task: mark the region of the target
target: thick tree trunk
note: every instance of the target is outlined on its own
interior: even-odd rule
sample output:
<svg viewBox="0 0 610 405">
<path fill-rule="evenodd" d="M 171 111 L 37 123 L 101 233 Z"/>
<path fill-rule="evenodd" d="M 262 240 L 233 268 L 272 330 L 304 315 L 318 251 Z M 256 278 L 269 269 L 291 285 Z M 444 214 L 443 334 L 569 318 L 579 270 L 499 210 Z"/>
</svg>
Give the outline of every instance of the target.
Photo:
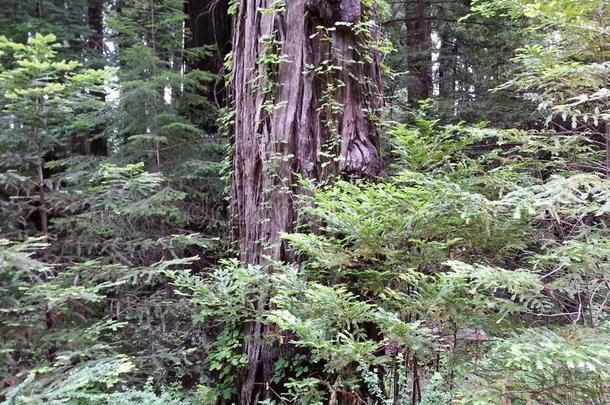
<svg viewBox="0 0 610 405">
<path fill-rule="evenodd" d="M 429 98 L 432 94 L 433 85 L 432 72 L 431 33 L 431 24 L 428 13 L 430 4 L 428 0 L 414 0 L 415 4 L 407 3 L 406 12 L 407 16 L 413 15 L 413 17 L 407 19 L 407 33 L 408 43 L 412 51 L 407 58 L 407 64 L 410 73 L 416 77 L 417 83 L 410 92 L 410 98 L 415 101 Z"/>
<path fill-rule="evenodd" d="M 186 25 L 190 32 L 186 44 L 186 48 L 210 47 L 210 54 L 190 65 L 193 68 L 212 73 L 217 75 L 217 80 L 210 84 L 209 93 L 213 102 L 219 105 L 224 105 L 226 99 L 225 94 L 223 73 L 225 56 L 231 51 L 231 17 L 228 13 L 229 7 L 229 0 L 187 0 L 185 5 L 187 17 Z"/>
<path fill-rule="evenodd" d="M 264 255 L 278 261 L 291 258 L 279 233 L 291 231 L 295 217 L 293 193 L 301 192 L 295 181 L 295 175 L 318 179 L 340 172 L 363 177 L 375 177 L 381 172 L 381 161 L 377 146 L 377 120 L 381 106 L 379 70 L 375 51 L 370 60 L 358 55 L 354 48 L 360 39 L 347 29 L 332 31 L 332 41 L 321 40 L 315 27 L 321 22 L 305 8 L 306 0 L 292 0 L 286 7 L 286 11 L 278 14 L 260 13 L 260 9 L 271 8 L 274 0 L 242 0 L 236 22 L 233 85 L 235 112 L 232 206 L 234 239 L 245 263 L 264 263 Z M 263 58 L 274 59 L 262 38 L 279 44 L 274 52 L 285 60 L 280 63 L 262 63 Z M 311 67 L 323 67 L 330 64 L 337 66 L 330 75 L 317 74 Z M 325 96 L 327 91 L 340 106 L 339 112 Z M 335 152 L 335 158 L 329 158 L 325 152 Z M 338 88 L 332 92 L 333 81 Z M 269 93 L 264 90 L 273 87 Z"/>
<path fill-rule="evenodd" d="M 296 180 L 297 175 L 313 179 L 321 179 L 336 174 L 373 178 L 381 173 L 381 161 L 377 143 L 377 123 L 382 105 L 378 53 L 372 45 L 378 34 L 375 30 L 355 34 L 349 25 L 375 17 L 375 10 L 365 9 L 358 0 L 289 0 L 279 9 L 273 11 L 275 0 L 241 0 L 235 19 L 232 92 L 235 109 L 233 170 L 231 199 L 233 239 L 244 263 L 261 265 L 272 272 L 269 263 L 274 260 L 291 261 L 295 258 L 279 234 L 293 231 L 296 218 L 295 194 L 303 193 Z M 250 338 L 245 344 L 250 364 L 241 389 L 240 404 L 253 404 L 265 398 L 265 385 L 273 372 L 273 348 L 264 342 L 267 326 L 257 321 L 251 325 Z M 267 299 L 263 295 L 257 304 L 260 312 L 267 306 Z"/>
<path fill-rule="evenodd" d="M 105 59 L 103 54 L 104 50 L 104 46 L 103 31 L 104 27 L 103 22 L 103 6 L 104 0 L 91 0 L 88 9 L 88 20 L 91 31 L 91 35 L 88 39 L 88 45 L 95 57 L 99 58 L 99 62 L 94 63 L 94 68 L 101 69 L 104 67 Z M 108 146 L 106 138 L 102 137 L 95 137 L 90 141 L 89 148 L 89 153 L 93 155 L 104 156 L 108 156 Z M 96 92 L 96 94 L 100 99 L 105 100 L 106 96 L 103 92 Z"/>
<path fill-rule="evenodd" d="M 105 64 L 105 59 L 103 54 L 104 48 L 103 31 L 104 27 L 103 20 L 103 12 L 104 0 L 89 0 L 87 6 L 87 20 L 90 31 L 87 40 L 87 45 L 89 49 L 88 60 L 88 68 L 103 69 Z M 103 137 L 96 136 L 102 129 L 98 126 L 88 135 L 79 135 L 75 136 L 72 142 L 74 152 L 83 155 L 108 156 L 108 147 L 107 140 Z M 107 95 L 102 92 L 92 92 L 103 101 Z"/>
<path fill-rule="evenodd" d="M 90 30 L 90 34 L 87 39 L 87 43 L 90 50 L 92 50 L 92 56 L 94 59 L 93 67 L 99 69 L 103 68 L 105 61 L 103 53 L 104 48 L 103 37 L 103 31 L 104 27 L 103 22 L 103 12 L 104 0 L 89 0 L 87 9 L 88 23 Z"/>
</svg>

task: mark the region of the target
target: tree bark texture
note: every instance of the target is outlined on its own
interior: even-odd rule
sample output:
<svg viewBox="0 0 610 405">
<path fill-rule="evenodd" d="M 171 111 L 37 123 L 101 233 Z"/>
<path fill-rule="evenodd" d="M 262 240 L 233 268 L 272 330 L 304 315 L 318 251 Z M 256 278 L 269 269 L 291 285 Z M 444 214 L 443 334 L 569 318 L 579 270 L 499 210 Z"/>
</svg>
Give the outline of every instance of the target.
<svg viewBox="0 0 610 405">
<path fill-rule="evenodd" d="M 242 0 L 236 19 L 234 42 L 233 92 L 235 111 L 232 193 L 233 237 L 245 263 L 260 264 L 266 255 L 275 260 L 290 260 L 291 256 L 278 233 L 292 231 L 295 218 L 294 194 L 302 191 L 296 184 L 296 174 L 313 179 L 321 179 L 333 174 L 342 173 L 372 179 L 381 173 L 381 161 L 377 143 L 377 122 L 382 104 L 378 55 L 373 49 L 365 56 L 355 50 L 360 38 L 347 28 L 330 31 L 333 38 L 323 38 L 316 27 L 330 22 L 313 13 L 317 10 L 306 0 L 290 0 L 282 13 L 261 13 L 261 9 L 270 9 L 274 0 Z M 321 74 L 312 70 L 333 64 L 330 74 Z M 278 57 L 283 60 L 278 63 L 262 63 Z M 272 51 L 264 41 L 278 43 Z"/>
<path fill-rule="evenodd" d="M 261 265 L 271 272 L 271 261 L 295 261 L 280 233 L 293 231 L 297 214 L 295 196 L 303 192 L 297 181 L 298 175 L 311 179 L 323 179 L 335 175 L 375 178 L 382 170 L 378 144 L 378 123 L 382 105 L 378 51 L 374 45 L 378 39 L 377 26 L 365 23 L 376 20 L 376 9 L 364 8 L 359 0 L 289 0 L 282 4 L 273 0 L 241 0 L 234 20 L 232 94 L 235 109 L 234 128 L 234 146 L 231 203 L 233 240 L 245 264 Z M 245 347 L 250 364 L 241 386 L 240 405 L 253 404 L 265 398 L 268 392 L 266 385 L 273 372 L 273 348 L 264 341 L 269 327 L 259 321 L 251 325 Z M 269 304 L 264 296 L 257 303 L 260 312 Z"/>
</svg>

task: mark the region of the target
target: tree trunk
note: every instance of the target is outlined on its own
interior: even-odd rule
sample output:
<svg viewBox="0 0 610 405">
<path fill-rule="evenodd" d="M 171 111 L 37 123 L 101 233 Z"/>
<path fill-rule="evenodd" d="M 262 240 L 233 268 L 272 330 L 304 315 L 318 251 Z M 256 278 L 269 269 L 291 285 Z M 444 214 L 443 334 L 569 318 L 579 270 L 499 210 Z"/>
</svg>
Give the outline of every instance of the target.
<svg viewBox="0 0 610 405">
<path fill-rule="evenodd" d="M 409 72 L 416 77 L 417 84 L 410 92 L 410 100 L 415 101 L 429 98 L 432 94 L 433 84 L 432 74 L 431 31 L 431 24 L 428 13 L 430 4 L 428 0 L 415 0 L 415 4 L 408 3 L 406 15 L 412 15 L 415 17 L 407 19 L 407 33 L 408 43 L 412 51 L 407 58 L 407 63 Z"/>
<path fill-rule="evenodd" d="M 35 166 L 36 170 L 38 193 L 38 202 L 39 206 L 38 210 L 40 218 L 40 230 L 44 236 L 48 236 L 48 216 L 46 200 L 45 181 L 43 167 L 43 161 L 39 151 L 39 155 L 36 160 Z"/>
<path fill-rule="evenodd" d="M 186 44 L 186 48 L 211 47 L 210 54 L 193 63 L 190 67 L 215 74 L 218 78 L 210 84 L 209 93 L 211 100 L 220 106 L 224 106 L 226 99 L 224 85 L 224 79 L 222 75 L 225 57 L 231 51 L 231 17 L 228 13 L 229 7 L 229 0 L 187 0 L 185 5 L 187 17 L 186 25 L 190 32 Z"/>
<path fill-rule="evenodd" d="M 241 0 L 235 19 L 232 94 L 235 107 L 233 167 L 231 201 L 233 239 L 244 263 L 261 265 L 270 272 L 270 261 L 294 261 L 295 257 L 279 234 L 293 231 L 297 215 L 295 196 L 303 192 L 296 179 L 297 175 L 312 179 L 320 179 L 337 174 L 375 179 L 381 172 L 377 125 L 382 104 L 378 55 L 374 43 L 379 38 L 376 29 L 355 34 L 349 25 L 376 18 L 375 10 L 366 8 L 357 0 L 289 0 L 283 7 L 273 0 Z M 240 394 L 240 404 L 253 404 L 265 398 L 266 384 L 273 372 L 273 349 L 263 341 L 268 327 L 260 322 L 251 324 L 250 336 L 245 345 L 249 363 Z M 269 304 L 263 295 L 257 304 L 260 312 Z"/>
<path fill-rule="evenodd" d="M 88 18 L 89 26 L 91 30 L 91 34 L 88 40 L 88 46 L 92 51 L 94 58 L 98 58 L 98 62 L 94 63 L 94 68 L 103 69 L 105 62 L 104 54 L 103 21 L 103 10 L 104 0 L 90 0 L 88 11 Z M 108 156 L 108 146 L 106 138 L 97 136 L 92 139 L 89 144 L 89 153 L 93 155 L 104 156 Z M 102 92 L 94 92 L 101 100 L 105 100 L 107 95 Z"/>
<path fill-rule="evenodd" d="M 106 62 L 103 53 L 104 48 L 103 35 L 103 12 L 104 0 L 89 0 L 87 6 L 87 17 L 89 29 L 89 34 L 87 40 L 87 45 L 90 52 L 88 56 L 89 62 L 87 67 L 95 69 L 103 69 Z M 79 135 L 75 136 L 72 142 L 74 152 L 83 155 L 108 156 L 108 150 L 107 140 L 104 137 L 96 136 L 102 129 L 99 125 L 88 135 Z M 95 91 L 91 93 L 103 100 L 105 100 L 106 95 L 102 92 Z"/>
</svg>

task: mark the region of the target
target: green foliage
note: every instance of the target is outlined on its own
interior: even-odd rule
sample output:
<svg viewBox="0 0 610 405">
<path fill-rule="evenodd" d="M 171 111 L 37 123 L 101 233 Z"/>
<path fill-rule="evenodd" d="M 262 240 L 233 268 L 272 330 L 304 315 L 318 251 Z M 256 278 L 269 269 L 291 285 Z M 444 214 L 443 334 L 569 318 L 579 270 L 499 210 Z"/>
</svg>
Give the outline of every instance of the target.
<svg viewBox="0 0 610 405">
<path fill-rule="evenodd" d="M 55 229 L 81 246 L 90 249 L 99 248 L 100 243 L 115 241 L 120 238 L 124 239 L 124 249 L 130 249 L 127 242 L 132 241 L 138 243 L 140 250 L 145 243 L 144 239 L 147 235 L 147 228 L 156 222 L 161 221 L 169 226 L 180 227 L 187 223 L 190 217 L 176 205 L 185 198 L 187 194 L 172 189 L 164 185 L 165 180 L 160 173 L 150 173 L 143 170 L 144 163 L 121 167 L 111 164 L 101 164 L 93 180 L 89 177 L 89 172 L 83 172 L 68 170 L 62 178 L 63 189 L 49 195 L 49 201 L 60 209 L 65 217 L 53 220 Z M 122 252 L 127 255 L 127 251 Z"/>
<path fill-rule="evenodd" d="M 383 14 L 385 33 L 396 49 L 384 61 L 390 78 L 385 82 L 390 119 L 397 120 L 407 111 L 417 110 L 419 102 L 428 98 L 433 100 L 432 107 L 436 118 L 445 124 L 465 121 L 472 125 L 481 122 L 490 122 L 495 128 L 527 128 L 536 122 L 535 109 L 526 107 L 512 90 L 489 92 L 512 77 L 515 66 L 514 57 L 517 49 L 525 45 L 524 22 L 501 15 L 485 17 L 471 12 L 471 3 L 467 1 L 441 1 L 424 2 L 416 0 L 389 1 L 388 11 Z"/>
<path fill-rule="evenodd" d="M 96 405 L 189 405 L 194 403 L 183 396 L 168 390 L 160 394 L 154 392 L 151 385 L 147 383 L 143 390 L 128 389 L 110 393 L 104 393 L 104 391 L 116 385 L 122 381 L 124 374 L 129 373 L 135 366 L 126 357 L 120 357 L 95 360 L 76 367 L 69 367 L 62 371 L 60 380 L 50 379 L 43 372 L 42 376 L 35 377 L 35 373 L 30 374 L 26 380 L 8 392 L 6 401 L 2 405 L 41 404 Z"/>
<path fill-rule="evenodd" d="M 570 0 L 532 2 L 527 0 L 506 0 L 490 2 L 480 0 L 475 2 L 474 10 L 488 16 L 503 13 L 515 19 L 526 17 L 530 20 L 528 28 L 530 33 L 529 44 L 519 49 L 515 60 L 520 67 L 516 74 L 498 89 L 515 89 L 547 114 L 547 123 L 553 122 L 565 131 L 577 129 L 582 132 L 602 133 L 610 117 L 609 107 L 610 93 L 608 89 L 610 49 L 607 45 L 608 7 L 605 1 L 597 0 L 587 0 L 578 3 Z"/>
<path fill-rule="evenodd" d="M 392 125 L 394 173 L 376 184 L 338 181 L 331 184 L 305 184 L 311 194 L 302 198 L 303 221 L 315 222 L 319 232 L 284 235 L 308 260 L 297 270 L 276 277 L 283 281 L 272 301 L 278 309 L 270 310 L 270 320 L 297 335 L 294 344 L 309 348 L 311 362 L 319 365 L 310 378 L 335 381 L 340 390 L 367 395 L 389 403 L 406 388 L 425 386 L 422 403 L 508 403 L 521 400 L 533 403 L 559 403 L 574 397 L 587 404 L 604 402 L 605 366 L 603 343 L 607 337 L 602 325 L 607 310 L 606 249 L 600 235 L 608 235 L 605 219 L 607 181 L 599 176 L 568 171 L 565 164 L 596 156 L 578 153 L 588 147 L 581 141 L 561 143 L 535 134 L 458 126 L 440 127 L 420 113 L 416 117 L 417 128 L 401 124 Z M 407 356 L 412 368 L 402 380 L 394 374 L 396 353 Z M 570 328 L 552 326 L 545 332 L 529 327 L 545 320 L 575 324 Z M 558 159 L 547 165 L 539 152 L 552 150 Z M 432 369 L 413 371 L 417 362 L 427 362 Z M 336 388 L 317 388 L 326 395 L 336 395 Z M 459 387 L 448 400 L 448 388 Z M 431 373 L 442 364 L 443 374 Z"/>
<path fill-rule="evenodd" d="M 121 7 L 110 13 L 108 22 L 113 34 L 112 39 L 117 45 L 116 63 L 121 66 L 118 75 L 120 90 L 114 113 L 114 121 L 111 128 L 115 142 L 119 145 L 119 155 L 122 162 L 135 163 L 144 162 L 149 170 L 162 173 L 173 189 L 185 193 L 175 215 L 187 215 L 185 211 L 190 213 L 188 220 L 190 227 L 198 231 L 215 234 L 222 233 L 225 227 L 224 203 L 222 199 L 223 182 L 220 178 L 221 162 L 226 152 L 225 141 L 216 132 L 217 107 L 211 103 L 207 94 L 209 82 L 215 78 L 212 74 L 195 69 L 184 69 L 185 64 L 208 56 L 206 49 L 183 49 L 183 38 L 189 34 L 182 25 L 186 18 L 183 2 L 178 0 L 147 1 L 139 0 L 122 1 Z"/>
<path fill-rule="evenodd" d="M 57 58 L 55 36 L 36 34 L 25 44 L 12 42 L 4 37 L 0 38 L 0 48 L 5 59 L 0 77 L 3 112 L 3 129 L 12 128 L 12 137 L 3 137 L 5 151 L 21 151 L 19 155 L 13 157 L 18 164 L 25 164 L 34 159 L 40 159 L 43 154 L 66 142 L 70 132 L 76 129 L 83 130 L 77 126 L 84 117 L 83 112 L 99 109 L 103 102 L 89 93 L 100 90 L 109 78 L 108 72 L 97 70 L 83 69 L 81 64 L 75 61 L 66 62 Z M 6 164 L 13 159 L 8 155 Z"/>
<path fill-rule="evenodd" d="M 174 0 L 145 31 L 157 35 L 157 44 L 129 29 L 137 26 L 136 4 L 122 4 L 122 26 L 115 26 L 112 48 L 118 50 L 118 69 L 93 70 L 82 67 L 92 65 L 91 52 L 74 50 L 90 34 L 88 29 L 68 40 L 73 31 L 61 32 L 62 45 L 51 35 L 29 33 L 27 43 L 0 37 L 0 119 L 0 231 L 3 238 L 0 243 L 1 339 L 2 370 L 0 376 L 5 389 L 0 398 L 9 398 L 10 391 L 26 379 L 16 403 L 131 404 L 191 403 L 168 387 L 174 383 L 193 389 L 197 379 L 207 373 L 199 362 L 203 336 L 192 322 L 193 312 L 184 298 L 175 294 L 170 284 L 169 271 L 194 267 L 197 262 L 214 262 L 220 242 L 215 236 L 224 229 L 224 214 L 218 163 L 224 154 L 222 141 L 202 129 L 209 125 L 199 112 L 203 103 L 213 117 L 213 109 L 200 93 L 209 75 L 196 71 L 182 75 L 182 48 L 183 22 L 182 3 Z M 108 373 L 120 366 L 112 359 L 119 353 L 128 353 L 132 371 L 119 381 L 109 381 Z M 88 156 L 88 142 L 102 142 L 112 156 Z M 112 8 L 96 2 L 86 3 L 103 9 L 104 21 L 110 21 Z M 140 388 L 149 377 L 160 389 Z M 47 237 L 42 240 L 27 238 L 41 233 Z M 66 15 L 77 11 L 66 5 Z M 47 2 L 37 2 L 48 11 Z M 10 37 L 18 38 L 20 27 Z M 129 47 L 122 39 L 134 40 Z"/>
<path fill-rule="evenodd" d="M 98 61 L 100 56 L 98 50 L 88 47 L 87 41 L 93 34 L 88 19 L 88 7 L 103 7 L 105 0 L 71 0 L 68 7 L 62 0 L 40 0 L 24 2 L 19 0 L 1 0 L 0 5 L 3 11 L 0 15 L 0 35 L 5 36 L 11 40 L 20 43 L 26 43 L 28 38 L 34 33 L 39 33 L 45 35 L 54 35 L 61 46 L 57 51 L 61 54 L 62 58 L 82 60 L 86 66 L 91 67 Z"/>
<path fill-rule="evenodd" d="M 191 301 L 201 309 L 202 319 L 221 330 L 210 346 L 209 365 L 221 371 L 220 384 L 209 389 L 225 393 L 229 375 L 242 369 L 237 345 L 247 324 L 262 317 L 274 326 L 264 340 L 294 346 L 299 353 L 277 359 L 272 383 L 276 395 L 268 403 L 319 403 L 357 398 L 384 403 L 458 404 L 559 403 L 574 399 L 583 403 L 604 403 L 606 393 L 605 352 L 608 286 L 607 281 L 607 179 L 575 170 L 599 157 L 585 137 L 550 138 L 537 133 L 458 125 L 440 126 L 438 120 L 427 118 L 426 107 L 411 116 L 413 124 L 389 123 L 391 147 L 389 176 L 375 183 L 336 180 L 322 184 L 302 180 L 307 193 L 300 198 L 300 232 L 283 235 L 305 259 L 298 267 L 276 263 L 271 277 L 256 268 L 244 268 L 233 262 L 205 278 L 180 275 L 176 285 L 194 291 Z M 254 309 L 260 293 L 270 297 L 271 307 L 261 315 Z"/>
<path fill-rule="evenodd" d="M 4 37 L 0 37 L 0 57 L 3 62 L 0 66 L 0 104 L 2 108 L 0 119 L 0 151 L 2 159 L 0 166 L 2 181 L 0 185 L 7 195 L 16 194 L 19 198 L 1 209 L 25 213 L 38 210 L 42 232 L 46 234 L 49 208 L 46 201 L 46 193 L 55 186 L 45 173 L 43 166 L 49 155 L 61 156 L 71 138 L 89 131 L 96 125 L 94 112 L 99 111 L 105 103 L 93 94 L 104 87 L 110 76 L 110 71 L 86 69 L 79 62 L 59 60 L 55 36 L 36 34 L 29 39 L 27 44 L 13 42 Z M 13 236 L 17 227 L 16 218 L 2 225 L 3 232 Z"/>
<path fill-rule="evenodd" d="M 608 401 L 607 393 L 609 356 L 607 335 L 590 329 L 569 327 L 553 331 L 546 329 L 529 329 L 515 336 L 499 340 L 484 357 L 475 369 L 470 370 L 473 384 L 463 391 L 461 403 L 484 404 L 498 404 L 498 398 L 515 403 L 564 403 L 568 401 L 585 404 L 604 403 Z M 488 386 L 489 377 L 495 382 Z"/>
<path fill-rule="evenodd" d="M 103 265 L 94 261 L 85 262 L 62 268 L 44 263 L 34 257 L 38 254 L 48 252 L 50 245 L 35 239 L 20 243 L 1 241 L 0 260 L 3 270 L 1 279 L 3 326 L 1 333 L 3 340 L 2 350 L 7 366 L 2 375 L 5 379 L 12 377 L 25 367 L 44 370 L 58 369 L 53 375 L 65 368 L 108 356 L 122 347 L 128 347 L 129 336 L 145 332 L 147 324 L 140 326 L 143 330 L 128 328 L 128 321 L 139 318 L 143 320 L 142 309 L 181 308 L 177 304 L 166 302 L 161 297 L 149 296 L 149 308 L 123 309 L 124 314 L 108 318 L 106 304 L 113 301 L 112 297 L 119 295 L 126 289 L 132 294 L 149 295 L 145 290 L 162 282 L 168 269 L 188 265 L 193 259 L 167 260 L 147 267 L 131 268 L 114 265 Z M 120 308 L 121 302 L 115 299 L 116 309 Z M 163 360 L 163 352 L 159 350 L 159 361 Z M 187 359 L 170 359 L 173 362 L 181 362 Z M 143 361 L 136 357 L 133 362 Z M 150 317 L 159 316 L 149 312 Z M 167 325 L 161 325 L 167 331 Z"/>
<path fill-rule="evenodd" d="M 242 268 L 236 260 L 228 260 L 205 277 L 200 277 L 184 272 L 175 274 L 173 283 L 179 290 L 179 294 L 189 297 L 189 301 L 197 310 L 194 321 L 205 326 L 206 339 L 205 350 L 207 354 L 203 361 L 204 368 L 216 376 L 211 396 L 228 400 L 236 394 L 236 383 L 240 372 L 247 363 L 247 357 L 241 350 L 246 325 L 257 318 L 256 303 L 260 295 L 269 289 L 269 281 L 260 267 L 252 266 Z"/>
<path fill-rule="evenodd" d="M 609 118 L 608 87 L 607 5 L 602 0 L 510 0 L 462 2 L 364 2 L 361 21 L 308 27 L 324 47 L 341 46 L 342 34 L 359 36 L 353 59 L 368 61 L 372 53 L 395 51 L 385 56 L 389 98 L 383 143 L 388 164 L 386 175 L 373 182 L 345 177 L 316 181 L 301 179 L 301 195 L 292 196 L 299 209 L 296 232 L 284 234 L 299 263 L 268 262 L 255 266 L 229 258 L 224 191 L 229 173 L 226 142 L 234 116 L 227 109 L 217 124 L 218 111 L 206 94 L 212 74 L 189 68 L 210 50 L 186 48 L 183 0 L 59 1 L 5 2 L 0 17 L 0 137 L 0 400 L 2 404 L 135 405 L 226 404 L 236 402 L 246 375 L 250 339 L 273 347 L 263 373 L 270 373 L 267 404 L 540 404 L 602 404 L 610 402 L 609 304 L 610 300 L 610 181 L 600 175 Z M 334 163 L 334 151 L 348 123 L 336 124 L 336 92 L 348 89 L 336 76 L 341 63 L 322 52 L 300 68 L 321 83 L 319 98 L 329 136 L 325 144 L 317 145 L 321 166 Z M 280 25 L 261 41 L 266 51 L 257 56 L 260 103 L 268 112 L 285 107 L 273 99 L 288 60 L 278 53 L 284 33 Z M 276 1 L 258 13 L 270 23 L 289 10 L 290 2 Z M 379 34 L 372 14 L 378 5 L 386 17 L 385 32 Z M 102 19 L 102 44 L 94 44 L 93 13 Z M 551 129 L 546 130 L 520 96 L 534 102 Z M 422 101 L 426 69 L 430 69 L 432 99 Z M 79 146 L 102 140 L 109 156 Z M 242 3 L 229 1 L 233 14 Z M 88 66 L 115 66 L 96 71 Z"/>
</svg>

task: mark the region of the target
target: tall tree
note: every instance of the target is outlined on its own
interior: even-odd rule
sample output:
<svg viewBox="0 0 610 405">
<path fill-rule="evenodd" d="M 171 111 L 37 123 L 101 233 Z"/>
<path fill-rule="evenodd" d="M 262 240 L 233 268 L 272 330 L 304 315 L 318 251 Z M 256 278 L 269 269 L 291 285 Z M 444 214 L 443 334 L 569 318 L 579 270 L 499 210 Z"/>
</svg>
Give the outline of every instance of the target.
<svg viewBox="0 0 610 405">
<path fill-rule="evenodd" d="M 274 0 L 241 0 L 236 10 L 233 40 L 234 52 L 232 85 L 235 108 L 233 169 L 231 188 L 232 229 L 235 246 L 239 249 L 243 263 L 265 266 L 269 272 L 273 261 L 292 261 L 294 257 L 280 234 L 292 231 L 297 217 L 294 195 L 304 192 L 297 182 L 297 176 L 312 179 L 323 179 L 333 175 L 340 175 L 373 178 L 381 173 L 381 160 L 378 148 L 377 127 L 382 101 L 380 90 L 379 47 L 380 41 L 376 25 L 376 3 L 372 1 L 349 0 L 335 1 L 309 0 L 280 1 Z M 270 346 L 262 342 L 267 328 L 260 321 L 251 325 L 250 337 L 246 344 L 249 365 L 242 385 L 240 404 L 256 403 L 264 397 L 263 388 L 273 373 L 272 351 Z M 266 305 L 266 295 L 262 292 L 257 306 L 260 312 Z"/>
<path fill-rule="evenodd" d="M 4 36 L 0 36 L 0 50 L 2 56 L 8 59 L 7 68 L 0 66 L 0 104 L 3 112 L 0 118 L 0 174 L 10 173 L 14 175 L 16 169 L 22 169 L 21 185 L 15 188 L 25 190 L 26 200 L 30 202 L 25 211 L 36 212 L 38 229 L 43 235 L 47 235 L 49 228 L 49 216 L 47 194 L 55 187 L 44 169 L 50 157 L 63 157 L 66 142 L 74 133 L 78 133 L 82 126 L 88 126 L 88 117 L 86 113 L 100 109 L 104 103 L 93 94 L 100 91 L 104 81 L 108 80 L 108 74 L 100 70 L 84 69 L 79 62 L 59 60 L 54 34 L 44 35 L 36 34 L 25 44 L 10 41 Z"/>
</svg>

